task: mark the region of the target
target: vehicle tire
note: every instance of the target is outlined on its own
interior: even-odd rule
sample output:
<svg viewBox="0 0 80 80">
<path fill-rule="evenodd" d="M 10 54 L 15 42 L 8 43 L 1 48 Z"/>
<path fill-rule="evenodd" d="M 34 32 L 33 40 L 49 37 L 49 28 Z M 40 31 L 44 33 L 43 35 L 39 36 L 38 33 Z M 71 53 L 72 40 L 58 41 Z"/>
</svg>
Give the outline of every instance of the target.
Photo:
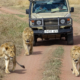
<svg viewBox="0 0 80 80">
<path fill-rule="evenodd" d="M 67 36 L 66 34 L 65 39 L 67 42 Z"/>
<path fill-rule="evenodd" d="M 73 43 L 73 32 L 69 33 L 67 35 L 67 44 L 69 45 L 73 45 L 74 41 Z"/>
<path fill-rule="evenodd" d="M 34 37 L 33 46 L 36 46 L 37 38 L 37 36 L 35 34 Z"/>
</svg>

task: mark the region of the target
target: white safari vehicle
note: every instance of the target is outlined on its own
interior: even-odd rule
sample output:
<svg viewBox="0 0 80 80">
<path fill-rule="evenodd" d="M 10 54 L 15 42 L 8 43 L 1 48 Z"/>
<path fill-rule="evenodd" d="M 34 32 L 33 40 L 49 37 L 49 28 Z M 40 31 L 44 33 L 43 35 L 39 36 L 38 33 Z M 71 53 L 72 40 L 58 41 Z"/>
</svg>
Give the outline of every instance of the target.
<svg viewBox="0 0 80 80">
<path fill-rule="evenodd" d="M 72 23 L 71 12 L 74 12 L 74 7 L 72 7 L 70 8 L 68 0 L 29 0 L 30 2 L 30 4 L 29 9 L 26 10 L 26 14 L 29 14 L 29 27 L 31 27 L 33 29 L 34 33 L 34 45 L 36 45 L 37 39 L 38 38 L 40 38 L 48 40 L 52 38 L 60 38 L 65 37 L 65 40 L 67 40 L 67 44 L 72 45 L 73 43 L 73 29 L 72 25 L 73 27 Z"/>
</svg>

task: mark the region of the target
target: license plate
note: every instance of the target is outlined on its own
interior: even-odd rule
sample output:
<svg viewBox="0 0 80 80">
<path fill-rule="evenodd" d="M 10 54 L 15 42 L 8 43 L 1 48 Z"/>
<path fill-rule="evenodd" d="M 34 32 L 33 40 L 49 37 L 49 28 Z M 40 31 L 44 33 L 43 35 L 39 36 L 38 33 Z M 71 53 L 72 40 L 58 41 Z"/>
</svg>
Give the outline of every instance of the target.
<svg viewBox="0 0 80 80">
<path fill-rule="evenodd" d="M 58 33 L 58 30 L 44 30 L 44 33 Z"/>
</svg>

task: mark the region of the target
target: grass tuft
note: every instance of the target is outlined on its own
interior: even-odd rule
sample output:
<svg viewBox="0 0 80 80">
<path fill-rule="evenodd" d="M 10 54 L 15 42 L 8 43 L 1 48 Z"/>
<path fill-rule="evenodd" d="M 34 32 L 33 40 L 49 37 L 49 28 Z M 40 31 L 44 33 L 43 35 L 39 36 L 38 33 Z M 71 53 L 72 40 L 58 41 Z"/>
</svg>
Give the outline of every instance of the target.
<svg viewBox="0 0 80 80">
<path fill-rule="evenodd" d="M 51 56 L 48 62 L 47 62 L 45 66 L 45 70 L 43 74 L 43 79 L 41 80 L 60 80 L 60 77 L 59 76 L 61 72 L 60 73 L 61 63 L 62 65 L 61 61 L 62 55 L 63 57 L 64 49 L 62 47 L 58 47 L 52 54 L 52 58 Z"/>
</svg>

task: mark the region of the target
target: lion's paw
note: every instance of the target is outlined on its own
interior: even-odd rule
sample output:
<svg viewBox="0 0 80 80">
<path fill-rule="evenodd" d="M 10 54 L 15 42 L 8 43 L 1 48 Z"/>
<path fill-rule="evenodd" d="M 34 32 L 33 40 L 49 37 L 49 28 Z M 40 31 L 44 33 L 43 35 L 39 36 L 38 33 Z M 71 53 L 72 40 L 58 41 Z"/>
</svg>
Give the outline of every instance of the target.
<svg viewBox="0 0 80 80">
<path fill-rule="evenodd" d="M 11 72 L 9 70 L 5 70 L 5 73 L 9 74 Z"/>
<path fill-rule="evenodd" d="M 79 76 L 79 72 L 77 72 L 76 71 L 75 76 Z"/>
<path fill-rule="evenodd" d="M 29 56 L 29 53 L 26 53 L 23 55 L 28 56 Z"/>
<path fill-rule="evenodd" d="M 75 73 L 73 69 L 72 74 L 76 74 Z"/>
</svg>

